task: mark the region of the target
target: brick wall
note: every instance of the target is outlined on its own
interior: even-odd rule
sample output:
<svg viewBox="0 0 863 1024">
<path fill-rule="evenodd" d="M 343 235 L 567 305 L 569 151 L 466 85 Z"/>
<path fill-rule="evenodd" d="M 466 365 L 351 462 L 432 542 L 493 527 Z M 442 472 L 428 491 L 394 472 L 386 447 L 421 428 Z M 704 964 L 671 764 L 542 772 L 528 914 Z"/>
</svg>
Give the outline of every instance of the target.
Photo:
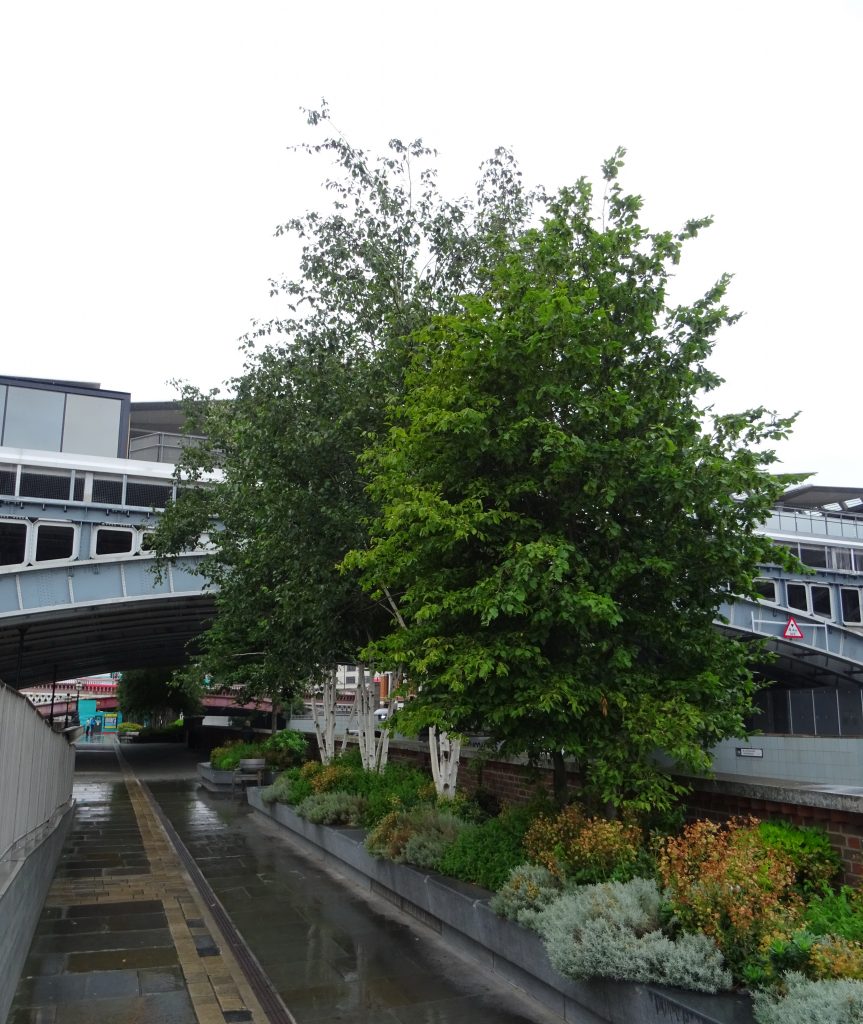
<svg viewBox="0 0 863 1024">
<path fill-rule="evenodd" d="M 687 820 L 695 820 L 701 818 L 722 821 L 734 816 L 754 816 L 763 820 L 783 819 L 797 825 L 818 826 L 826 830 L 842 860 L 845 883 L 863 886 L 863 814 L 850 811 L 808 806 L 710 790 L 693 790 L 687 802 Z M 481 786 L 504 802 L 512 804 L 525 804 L 539 791 L 552 792 L 552 774 L 550 769 L 539 769 L 516 763 L 488 761 L 482 763 L 468 755 L 462 758 L 458 781 L 459 788 L 471 794 Z M 390 760 L 406 761 L 430 771 L 428 752 L 390 746 Z M 571 789 L 578 790 L 578 777 L 574 772 L 568 775 Z"/>
</svg>

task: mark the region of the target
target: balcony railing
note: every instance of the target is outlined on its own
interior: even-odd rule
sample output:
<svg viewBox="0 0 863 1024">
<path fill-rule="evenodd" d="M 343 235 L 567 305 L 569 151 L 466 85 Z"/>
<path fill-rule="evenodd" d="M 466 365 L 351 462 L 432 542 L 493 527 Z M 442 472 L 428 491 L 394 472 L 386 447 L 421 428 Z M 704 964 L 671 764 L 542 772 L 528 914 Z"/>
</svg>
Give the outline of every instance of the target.
<svg viewBox="0 0 863 1024">
<path fill-rule="evenodd" d="M 863 515 L 848 513 L 837 513 L 787 507 L 776 507 L 762 528 L 768 534 L 795 534 L 863 541 Z"/>
</svg>

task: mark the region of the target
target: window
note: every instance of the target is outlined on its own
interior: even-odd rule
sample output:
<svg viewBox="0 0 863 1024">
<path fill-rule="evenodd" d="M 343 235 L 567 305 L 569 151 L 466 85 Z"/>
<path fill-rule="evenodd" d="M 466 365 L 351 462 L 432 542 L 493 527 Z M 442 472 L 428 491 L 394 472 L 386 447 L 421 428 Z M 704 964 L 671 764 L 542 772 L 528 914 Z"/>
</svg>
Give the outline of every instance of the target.
<svg viewBox="0 0 863 1024">
<path fill-rule="evenodd" d="M 166 484 L 132 480 L 128 480 L 126 491 L 126 505 L 148 508 L 155 507 L 163 509 L 171 498 L 172 488 L 171 484 Z"/>
<path fill-rule="evenodd" d="M 75 538 L 75 527 L 45 524 L 38 524 L 37 532 L 35 562 L 73 558 Z"/>
<path fill-rule="evenodd" d="M 832 567 L 838 571 L 852 571 L 852 550 L 848 548 L 835 547 L 830 549 L 832 557 Z"/>
<path fill-rule="evenodd" d="M 816 546 L 807 546 L 801 544 L 799 558 L 804 565 L 815 568 L 827 568 L 828 561 L 827 556 L 828 549 L 824 546 L 820 545 Z"/>
<path fill-rule="evenodd" d="M 807 589 L 805 584 L 788 583 L 786 586 L 788 607 L 804 611 L 808 611 Z"/>
<path fill-rule="evenodd" d="M 772 603 L 776 603 L 776 584 L 773 579 L 759 578 L 754 581 L 755 589 L 759 595 L 760 600 Z"/>
<path fill-rule="evenodd" d="M 861 597 L 859 589 L 842 587 L 840 590 L 840 594 L 842 617 L 842 622 L 850 624 L 859 624 L 863 619 L 861 616 Z"/>
<path fill-rule="evenodd" d="M 134 534 L 131 529 L 119 529 L 99 528 L 96 535 L 95 552 L 97 556 L 131 553 L 133 544 Z"/>
<path fill-rule="evenodd" d="M 141 535 L 140 546 L 140 550 L 143 552 L 147 552 L 153 550 L 153 541 L 154 531 L 143 531 Z"/>
<path fill-rule="evenodd" d="M 812 613 L 821 617 L 828 618 L 832 618 L 832 608 L 830 588 L 826 586 L 810 585 L 810 590 Z"/>
<path fill-rule="evenodd" d="M 27 525 L 23 523 L 0 521 L 0 565 L 12 565 L 25 563 L 26 558 Z"/>
</svg>

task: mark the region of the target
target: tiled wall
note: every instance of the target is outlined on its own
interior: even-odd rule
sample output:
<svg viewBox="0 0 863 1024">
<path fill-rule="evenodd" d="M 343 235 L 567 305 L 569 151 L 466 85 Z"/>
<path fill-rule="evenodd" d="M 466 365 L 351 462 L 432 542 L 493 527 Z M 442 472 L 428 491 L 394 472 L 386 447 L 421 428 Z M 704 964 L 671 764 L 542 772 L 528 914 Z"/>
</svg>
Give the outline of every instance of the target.
<svg viewBox="0 0 863 1024">
<path fill-rule="evenodd" d="M 728 774 L 751 779 L 774 779 L 835 786 L 863 786 L 863 739 L 789 736 L 756 736 L 747 741 L 731 740 L 719 744 L 714 750 L 714 771 L 720 775 Z M 763 751 L 763 757 L 737 756 L 737 749 Z"/>
</svg>

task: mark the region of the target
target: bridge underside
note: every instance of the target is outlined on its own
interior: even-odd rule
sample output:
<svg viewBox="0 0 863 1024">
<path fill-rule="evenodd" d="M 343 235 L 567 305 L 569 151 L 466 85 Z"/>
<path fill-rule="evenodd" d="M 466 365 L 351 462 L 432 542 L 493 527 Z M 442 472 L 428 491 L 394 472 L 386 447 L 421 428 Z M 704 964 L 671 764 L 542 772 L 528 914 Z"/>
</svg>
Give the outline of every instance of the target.
<svg viewBox="0 0 863 1024">
<path fill-rule="evenodd" d="M 189 592 L 83 606 L 32 612 L 16 616 L 14 624 L 0 624 L 0 680 L 16 688 L 57 678 L 61 680 L 112 671 L 161 665 L 180 665 L 194 650 L 193 641 L 211 621 L 214 610 L 213 594 Z"/>
</svg>

